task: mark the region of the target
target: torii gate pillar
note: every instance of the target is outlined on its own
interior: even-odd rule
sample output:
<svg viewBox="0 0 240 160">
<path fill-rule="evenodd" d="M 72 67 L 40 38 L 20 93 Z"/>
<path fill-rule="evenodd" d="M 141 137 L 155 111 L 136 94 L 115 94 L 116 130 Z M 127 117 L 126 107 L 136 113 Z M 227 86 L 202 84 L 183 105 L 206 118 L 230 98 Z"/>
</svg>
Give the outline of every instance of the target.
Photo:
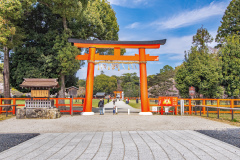
<svg viewBox="0 0 240 160">
<path fill-rule="evenodd" d="M 95 47 L 90 47 L 89 50 L 89 60 L 87 73 L 86 86 L 85 101 L 86 101 L 84 105 L 82 115 L 94 115 L 94 112 L 92 112 L 92 105 L 93 93 L 94 77 L 94 69 L 95 65 L 94 63 L 95 59 L 95 55 L 96 49 Z"/>
<path fill-rule="evenodd" d="M 141 113 L 140 111 L 139 115 L 152 115 L 152 113 L 148 111 L 150 111 L 148 100 L 148 95 L 147 82 L 147 78 L 146 63 L 146 59 L 145 48 L 139 48 L 139 61 L 140 77 L 140 82 L 141 98 Z"/>
</svg>

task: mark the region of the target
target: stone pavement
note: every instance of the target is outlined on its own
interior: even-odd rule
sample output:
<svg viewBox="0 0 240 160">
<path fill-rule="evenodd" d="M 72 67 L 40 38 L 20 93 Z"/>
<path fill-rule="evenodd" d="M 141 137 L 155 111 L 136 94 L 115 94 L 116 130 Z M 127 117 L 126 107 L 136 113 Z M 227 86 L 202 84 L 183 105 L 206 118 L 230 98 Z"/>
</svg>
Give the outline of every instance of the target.
<svg viewBox="0 0 240 160">
<path fill-rule="evenodd" d="M 33 138 L 7 150 L 0 152 L 0 159 L 11 160 L 19 159 L 20 160 L 30 159 L 34 160 L 57 159 L 62 159 L 71 160 L 75 159 L 116 160 L 120 159 L 133 160 L 170 159 L 176 160 L 183 159 L 187 160 L 202 159 L 207 160 L 211 159 L 224 160 L 231 159 L 235 160 L 240 159 L 240 149 L 234 146 L 210 137 L 193 130 L 222 130 L 230 128 L 234 129 L 239 128 L 230 125 L 194 116 L 152 115 L 154 116 L 139 116 L 137 112 L 127 115 L 126 111 L 130 106 L 121 101 L 116 103 L 120 112 L 117 116 L 112 114 L 112 102 L 105 105 L 106 111 L 106 115 L 100 115 L 96 112 L 94 116 L 84 116 L 76 115 L 72 116 L 66 115 L 58 119 L 17 119 L 13 118 L 0 122 L 0 133 L 40 133 L 40 135 Z M 135 109 L 131 108 L 132 112 Z"/>
<path fill-rule="evenodd" d="M 124 102 L 125 101 L 121 101 L 117 100 L 119 101 L 115 102 L 115 105 L 113 105 L 113 102 L 112 101 L 104 105 L 105 111 L 107 113 L 113 113 L 113 106 L 115 106 L 117 107 L 118 111 L 118 113 L 127 113 L 129 108 L 130 110 L 130 112 L 133 113 L 137 113 L 141 112 L 141 109 L 137 109 L 132 107 Z"/>
<path fill-rule="evenodd" d="M 10 160 L 21 159 L 25 160 L 26 159 L 42 160 L 46 159 L 51 160 L 61 159 L 72 160 L 77 159 L 116 160 L 120 159 L 133 160 L 169 159 L 174 159 L 178 160 L 182 159 L 191 160 L 197 159 L 212 160 L 210 159 L 224 160 L 231 159 L 236 160 L 240 158 L 240 149 L 220 141 L 209 137 L 197 132 L 188 130 L 170 130 L 166 131 L 162 131 L 133 131 L 111 132 L 92 132 L 58 133 L 46 133 L 20 144 L 19 145 L 0 153 L 0 159 Z"/>
</svg>

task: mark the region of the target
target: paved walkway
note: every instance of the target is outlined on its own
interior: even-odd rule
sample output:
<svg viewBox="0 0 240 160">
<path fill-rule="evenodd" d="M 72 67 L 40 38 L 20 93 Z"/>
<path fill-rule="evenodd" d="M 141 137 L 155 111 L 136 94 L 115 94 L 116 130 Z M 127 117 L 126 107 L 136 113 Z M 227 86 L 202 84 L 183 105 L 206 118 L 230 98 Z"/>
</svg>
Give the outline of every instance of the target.
<svg viewBox="0 0 240 160">
<path fill-rule="evenodd" d="M 183 159 L 190 160 L 199 159 L 210 160 L 214 159 L 221 160 L 226 160 L 230 159 L 235 160 L 239 159 L 240 155 L 240 149 L 220 141 L 209 137 L 194 131 L 186 130 L 171 130 L 169 131 L 145 131 L 101 132 L 90 132 L 68 133 L 49 133 L 43 134 L 12 148 L 0 153 L 0 159 L 10 160 L 19 159 L 31 159 L 38 160 L 49 159 L 47 160 L 60 159 L 72 160 L 77 159 L 90 159 L 103 160 L 107 159 L 114 160 L 122 159 L 131 160 L 149 160 L 154 159 L 158 160 L 173 159 L 179 160 Z"/>
<path fill-rule="evenodd" d="M 240 159 L 240 149 L 231 145 L 202 134 L 193 130 L 220 130 L 230 128 L 238 128 L 230 125 L 194 116 L 152 115 L 154 116 L 139 116 L 138 113 L 132 113 L 128 116 L 126 112 L 121 112 L 129 108 L 124 102 L 121 101 L 116 103 L 120 114 L 116 115 L 112 115 L 112 102 L 105 105 L 106 111 L 106 115 L 100 115 L 96 112 L 94 116 L 84 116 L 76 115 L 72 116 L 66 115 L 58 119 L 18 119 L 13 118 L 0 122 L 0 133 L 40 133 L 40 135 L 16 146 L 0 153 L 0 159 L 11 160 L 17 159 L 26 160 L 31 159 L 35 160 L 54 159 L 67 159 L 71 160 L 75 159 L 118 160 L 118 159 L 135 160 L 167 159 L 176 160 L 182 159 L 189 160 L 200 159 L 209 160 L 214 159 L 219 160 L 224 160 L 231 159 L 235 160 Z M 132 112 L 135 109 L 131 108 Z"/>
<path fill-rule="evenodd" d="M 130 112 L 133 113 L 137 113 L 141 112 L 141 109 L 136 109 L 127 104 L 123 101 L 119 101 L 115 102 L 115 105 L 113 105 L 113 102 L 112 101 L 108 103 L 106 105 L 105 103 L 104 109 L 105 107 L 105 112 L 108 113 L 113 113 L 113 106 L 114 106 L 116 106 L 118 111 L 118 113 L 127 113 L 129 108 L 130 110 Z"/>
</svg>

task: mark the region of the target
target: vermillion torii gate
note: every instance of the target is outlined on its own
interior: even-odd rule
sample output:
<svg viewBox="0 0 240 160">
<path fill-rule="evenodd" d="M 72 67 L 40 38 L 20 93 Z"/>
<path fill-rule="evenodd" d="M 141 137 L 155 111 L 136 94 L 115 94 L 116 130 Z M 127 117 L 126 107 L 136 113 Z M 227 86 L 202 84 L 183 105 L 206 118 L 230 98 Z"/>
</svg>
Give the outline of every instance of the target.
<svg viewBox="0 0 240 160">
<path fill-rule="evenodd" d="M 152 41 L 101 41 L 83 40 L 70 38 L 68 41 L 72 43 L 79 48 L 89 48 L 89 54 L 79 55 L 75 59 L 82 60 L 88 60 L 88 67 L 86 84 L 85 105 L 84 104 L 82 115 L 93 115 L 92 108 L 93 89 L 94 77 L 94 69 L 95 61 L 138 61 L 140 70 L 140 80 L 141 100 L 141 110 L 140 115 L 152 115 L 149 105 L 148 100 L 147 77 L 146 64 L 147 61 L 157 61 L 159 60 L 158 56 L 150 56 L 149 54 L 145 55 L 145 49 L 156 49 L 160 48 L 160 45 L 164 45 L 166 43 L 166 39 L 162 40 Z M 135 54 L 134 56 L 126 56 L 120 55 L 120 48 L 139 49 L 139 54 Z M 114 55 L 99 55 L 99 53 L 96 54 L 96 48 L 114 48 Z"/>
</svg>

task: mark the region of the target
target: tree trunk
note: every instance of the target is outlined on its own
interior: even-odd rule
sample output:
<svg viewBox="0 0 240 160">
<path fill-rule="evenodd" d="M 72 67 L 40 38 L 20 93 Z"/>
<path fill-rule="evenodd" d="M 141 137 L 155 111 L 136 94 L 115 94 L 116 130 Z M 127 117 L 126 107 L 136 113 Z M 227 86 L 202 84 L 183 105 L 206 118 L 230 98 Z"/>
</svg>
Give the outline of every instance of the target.
<svg viewBox="0 0 240 160">
<path fill-rule="evenodd" d="M 9 51 L 8 47 L 5 46 L 3 49 L 4 51 L 4 64 L 3 73 L 4 89 L 4 98 L 11 98 L 10 95 L 10 85 L 9 70 Z M 11 100 L 6 100 L 5 99 L 4 104 L 11 104 Z M 8 108 L 4 108 L 7 110 L 9 110 L 10 107 L 6 107 Z"/>
<path fill-rule="evenodd" d="M 59 98 L 65 98 L 65 75 L 61 73 L 60 74 L 61 88 L 59 92 Z M 67 22 L 66 17 L 64 17 L 62 18 L 64 30 L 67 30 Z M 66 110 L 66 106 L 59 106 L 59 110 Z M 59 100 L 59 104 L 65 104 L 65 100 Z"/>
<path fill-rule="evenodd" d="M 69 29 L 67 27 L 67 22 L 66 17 L 63 17 L 62 21 L 63 19 L 63 24 L 64 30 L 65 30 Z"/>
<path fill-rule="evenodd" d="M 61 88 L 59 92 L 59 98 L 65 98 L 65 77 L 61 72 L 60 74 Z M 66 106 L 59 106 L 59 110 L 66 110 Z M 59 100 L 59 104 L 65 104 L 65 100 Z"/>
</svg>

